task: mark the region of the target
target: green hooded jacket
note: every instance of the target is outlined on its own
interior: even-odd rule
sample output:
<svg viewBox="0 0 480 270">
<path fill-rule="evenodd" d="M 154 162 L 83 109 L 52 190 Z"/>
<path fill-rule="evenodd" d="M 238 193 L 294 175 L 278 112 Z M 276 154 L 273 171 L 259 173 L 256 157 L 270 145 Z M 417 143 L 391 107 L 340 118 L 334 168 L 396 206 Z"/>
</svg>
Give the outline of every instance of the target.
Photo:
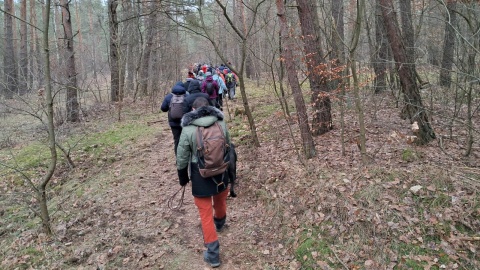
<svg viewBox="0 0 480 270">
<path fill-rule="evenodd" d="M 183 128 L 180 138 L 177 150 L 177 168 L 179 175 L 180 184 L 186 184 L 188 172 L 188 166 L 190 163 L 190 179 L 192 183 L 192 195 L 198 197 L 205 197 L 215 195 L 226 189 L 229 181 L 227 170 L 225 173 L 209 178 L 204 178 L 200 175 L 196 156 L 197 148 L 196 137 L 197 127 L 209 127 L 217 121 L 223 130 L 228 144 L 230 144 L 230 136 L 226 124 L 223 120 L 224 116 L 222 112 L 216 108 L 211 106 L 205 106 L 197 109 L 184 115 L 181 124 Z M 215 182 L 222 184 L 218 186 Z"/>
</svg>

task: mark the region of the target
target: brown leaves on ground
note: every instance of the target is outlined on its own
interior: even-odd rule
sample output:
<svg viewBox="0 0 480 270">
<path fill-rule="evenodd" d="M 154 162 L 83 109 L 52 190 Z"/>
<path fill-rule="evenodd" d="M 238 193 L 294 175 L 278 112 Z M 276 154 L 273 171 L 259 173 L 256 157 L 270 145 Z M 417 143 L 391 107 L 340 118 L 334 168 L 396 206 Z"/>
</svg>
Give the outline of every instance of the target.
<svg viewBox="0 0 480 270">
<path fill-rule="evenodd" d="M 295 148 L 301 146 L 296 126 L 292 123 L 293 139 L 287 122 L 281 113 L 275 113 L 257 123 L 262 146 L 256 150 L 244 140 L 238 143 L 238 198 L 228 200 L 227 229 L 220 234 L 222 269 L 409 269 L 416 265 L 428 269 L 480 269 L 478 256 L 480 221 L 478 157 L 461 158 L 461 141 L 445 138 L 441 150 L 435 142 L 423 147 L 410 146 L 405 139 L 411 132 L 409 124 L 398 121 L 398 113 L 385 106 L 376 113 L 383 116 L 367 124 L 367 148 L 371 163 L 363 165 L 354 138 L 359 135 L 355 117 L 347 118 L 345 156 L 341 155 L 340 127 L 316 139 L 317 157 L 301 161 Z M 65 197 L 60 214 L 54 215 L 55 237 L 49 239 L 34 229 L 19 231 L 17 240 L 10 242 L 0 266 L 6 268 L 34 265 L 34 268 L 67 269 L 209 269 L 202 259 L 203 244 L 199 217 L 188 187 L 183 206 L 178 210 L 168 208 L 168 200 L 179 190 L 173 152 L 173 140 L 165 118 L 158 125 L 159 131 L 156 139 L 144 138 L 120 159 L 99 170 L 78 169 L 68 177 L 79 176 L 83 193 L 77 192 Z M 443 129 L 440 122 L 435 122 L 436 132 L 442 137 Z M 171 202 L 179 204 L 180 193 Z M 231 103 L 231 110 L 240 105 Z"/>
</svg>

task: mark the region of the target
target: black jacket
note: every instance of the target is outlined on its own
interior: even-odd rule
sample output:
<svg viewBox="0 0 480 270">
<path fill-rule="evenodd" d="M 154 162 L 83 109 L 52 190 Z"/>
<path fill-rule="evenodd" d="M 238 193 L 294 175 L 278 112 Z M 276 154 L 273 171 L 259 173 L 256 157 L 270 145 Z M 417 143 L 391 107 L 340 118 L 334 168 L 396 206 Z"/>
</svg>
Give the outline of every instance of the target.
<svg viewBox="0 0 480 270">
<path fill-rule="evenodd" d="M 200 97 L 204 97 L 208 100 L 210 105 L 212 106 L 216 105 L 211 102 L 213 101 L 209 99 L 209 95 L 201 92 L 201 86 L 199 81 L 197 80 L 191 80 L 189 84 L 189 87 L 187 91 L 191 94 L 185 98 L 183 105 L 183 113 L 187 113 L 192 111 L 192 105 L 196 98 Z"/>
<path fill-rule="evenodd" d="M 170 104 L 173 96 L 173 94 L 178 95 L 184 95 L 186 94 L 186 90 L 184 87 L 182 82 L 177 82 L 173 87 L 171 93 L 167 94 L 164 99 L 161 106 L 161 110 L 164 112 L 168 112 L 170 108 Z M 182 120 L 175 120 L 170 117 L 170 114 L 168 114 L 169 125 L 172 127 L 180 127 L 180 121 Z"/>
</svg>

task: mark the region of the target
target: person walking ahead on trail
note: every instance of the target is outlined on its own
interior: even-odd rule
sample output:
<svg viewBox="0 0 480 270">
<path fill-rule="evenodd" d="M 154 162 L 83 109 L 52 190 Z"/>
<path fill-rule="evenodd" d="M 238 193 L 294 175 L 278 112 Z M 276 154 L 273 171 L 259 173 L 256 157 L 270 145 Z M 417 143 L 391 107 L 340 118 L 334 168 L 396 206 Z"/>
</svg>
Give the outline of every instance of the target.
<svg viewBox="0 0 480 270">
<path fill-rule="evenodd" d="M 209 71 L 206 74 L 206 79 L 202 82 L 201 89 L 202 92 L 208 94 L 210 100 L 212 105 L 213 103 L 215 107 L 219 108 L 219 105 L 216 103 L 219 91 L 219 86 L 215 80 L 214 80 L 212 75 Z"/>
<path fill-rule="evenodd" d="M 208 100 L 201 97 L 195 100 L 193 104 L 193 112 L 186 113 L 182 119 L 182 126 L 183 128 L 178 149 L 177 158 L 177 167 L 180 186 L 185 186 L 190 181 L 192 182 L 192 194 L 194 197 L 194 202 L 198 209 L 201 220 L 204 244 L 207 249 L 204 253 L 204 259 L 212 267 L 216 267 L 220 266 L 220 245 L 218 240 L 217 231 L 221 231 L 225 224 L 227 213 L 227 208 L 226 199 L 228 195 L 228 171 L 211 177 L 203 178 L 200 172 L 197 154 L 198 149 L 197 142 L 197 132 L 202 132 L 196 127 L 201 127 L 205 128 L 218 124 L 222 131 L 225 139 L 225 143 L 230 144 L 230 136 L 224 121 L 224 116 L 222 112 L 216 108 L 208 105 Z M 188 170 L 189 164 L 191 169 L 190 180 L 188 175 Z"/>
<path fill-rule="evenodd" d="M 230 100 L 234 99 L 235 97 L 235 88 L 237 84 L 238 80 L 238 78 L 236 74 L 234 73 L 229 69 L 228 68 L 227 73 L 225 76 L 226 85 L 228 89 L 228 93 L 227 93 Z"/>
<path fill-rule="evenodd" d="M 188 93 L 190 93 L 185 99 L 183 105 L 183 112 L 186 113 L 192 111 L 192 107 L 195 100 L 199 97 L 203 97 L 209 100 L 209 98 L 208 94 L 204 93 L 201 92 L 201 86 L 200 81 L 196 80 L 192 80 L 189 85 L 189 88 L 187 89 Z M 210 103 L 209 105 L 214 106 L 214 103 Z"/>
<path fill-rule="evenodd" d="M 225 92 L 226 94 L 227 88 L 224 81 L 223 75 L 218 68 L 217 70 L 216 68 L 215 73 L 212 77 L 214 81 L 216 81 L 219 86 L 218 96 L 217 99 L 217 103 L 220 109 L 223 110 L 223 96 Z"/>
<path fill-rule="evenodd" d="M 181 132 L 182 132 L 181 121 L 184 113 L 183 109 L 183 105 L 186 93 L 186 89 L 184 88 L 184 84 L 180 81 L 175 84 L 172 89 L 170 93 L 166 95 L 161 105 L 161 111 L 168 112 L 168 119 L 171 130 L 173 135 L 174 141 L 174 151 L 176 155 L 177 149 L 180 136 Z"/>
<path fill-rule="evenodd" d="M 188 88 L 191 81 L 196 79 L 194 73 L 190 71 L 188 71 L 188 74 L 186 79 L 184 83 L 185 91 L 186 89 L 188 93 Z"/>
</svg>

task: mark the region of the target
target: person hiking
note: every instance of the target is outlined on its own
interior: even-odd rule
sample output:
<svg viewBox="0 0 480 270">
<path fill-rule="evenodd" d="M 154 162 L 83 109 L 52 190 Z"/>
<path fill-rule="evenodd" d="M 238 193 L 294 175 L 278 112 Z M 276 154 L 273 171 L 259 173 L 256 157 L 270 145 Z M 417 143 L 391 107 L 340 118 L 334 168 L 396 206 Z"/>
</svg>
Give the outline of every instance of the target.
<svg viewBox="0 0 480 270">
<path fill-rule="evenodd" d="M 212 77 L 214 81 L 216 81 L 219 86 L 219 89 L 217 99 L 217 103 L 221 111 L 222 109 L 223 111 L 223 96 L 224 94 L 227 90 L 223 76 L 223 75 L 218 68 L 217 70 L 216 68 L 215 73 Z"/>
<path fill-rule="evenodd" d="M 219 108 L 219 105 L 216 103 L 219 91 L 219 86 L 215 80 L 213 78 L 212 74 L 209 72 L 206 73 L 206 78 L 202 83 L 201 88 L 201 92 L 208 94 L 209 98 L 210 99 L 212 104 L 214 104 L 215 107 Z"/>
<path fill-rule="evenodd" d="M 197 97 L 203 97 L 209 100 L 209 98 L 208 94 L 204 93 L 201 92 L 201 88 L 200 81 L 196 80 L 192 80 L 189 85 L 189 87 L 186 91 L 190 94 L 184 99 L 183 108 L 183 112 L 186 113 L 190 112 L 192 109 L 193 103 Z M 214 106 L 214 103 L 210 103 L 211 106 Z"/>
<path fill-rule="evenodd" d="M 183 105 L 186 93 L 183 82 L 179 81 L 172 88 L 171 93 L 167 94 L 164 99 L 161 105 L 161 111 L 168 112 L 168 117 L 169 125 L 171 129 L 173 135 L 174 141 L 174 151 L 176 155 L 177 149 L 181 132 L 182 132 L 181 121 L 184 113 L 183 109 Z"/>
<path fill-rule="evenodd" d="M 228 89 L 227 95 L 228 93 L 228 98 L 231 100 L 235 98 L 235 88 L 237 84 L 238 80 L 238 78 L 236 74 L 234 73 L 229 69 L 227 69 L 227 73 L 225 76 L 226 85 Z"/>
<path fill-rule="evenodd" d="M 226 201 L 228 194 L 228 171 L 211 177 L 203 178 L 200 171 L 197 155 L 197 132 L 201 132 L 196 127 L 202 127 L 206 128 L 218 123 L 224 135 L 226 143 L 230 144 L 230 136 L 225 123 L 223 113 L 218 109 L 208 105 L 208 100 L 202 97 L 198 97 L 193 104 L 193 111 L 186 113 L 182 119 L 182 126 L 183 128 L 178 149 L 177 160 L 177 169 L 180 186 L 186 186 L 191 180 L 192 186 L 192 194 L 194 198 L 194 202 L 198 209 L 201 220 L 204 244 L 207 249 L 203 252 L 204 260 L 212 267 L 216 267 L 220 266 L 220 245 L 218 239 L 217 232 L 221 231 L 225 225 L 227 213 L 227 205 Z M 188 170 L 189 164 L 191 170 L 190 179 L 188 175 Z"/>
<path fill-rule="evenodd" d="M 194 73 L 190 71 L 189 71 L 186 79 L 184 83 L 184 86 L 185 90 L 189 90 L 188 89 L 190 82 L 191 81 L 196 79 Z"/>
</svg>

